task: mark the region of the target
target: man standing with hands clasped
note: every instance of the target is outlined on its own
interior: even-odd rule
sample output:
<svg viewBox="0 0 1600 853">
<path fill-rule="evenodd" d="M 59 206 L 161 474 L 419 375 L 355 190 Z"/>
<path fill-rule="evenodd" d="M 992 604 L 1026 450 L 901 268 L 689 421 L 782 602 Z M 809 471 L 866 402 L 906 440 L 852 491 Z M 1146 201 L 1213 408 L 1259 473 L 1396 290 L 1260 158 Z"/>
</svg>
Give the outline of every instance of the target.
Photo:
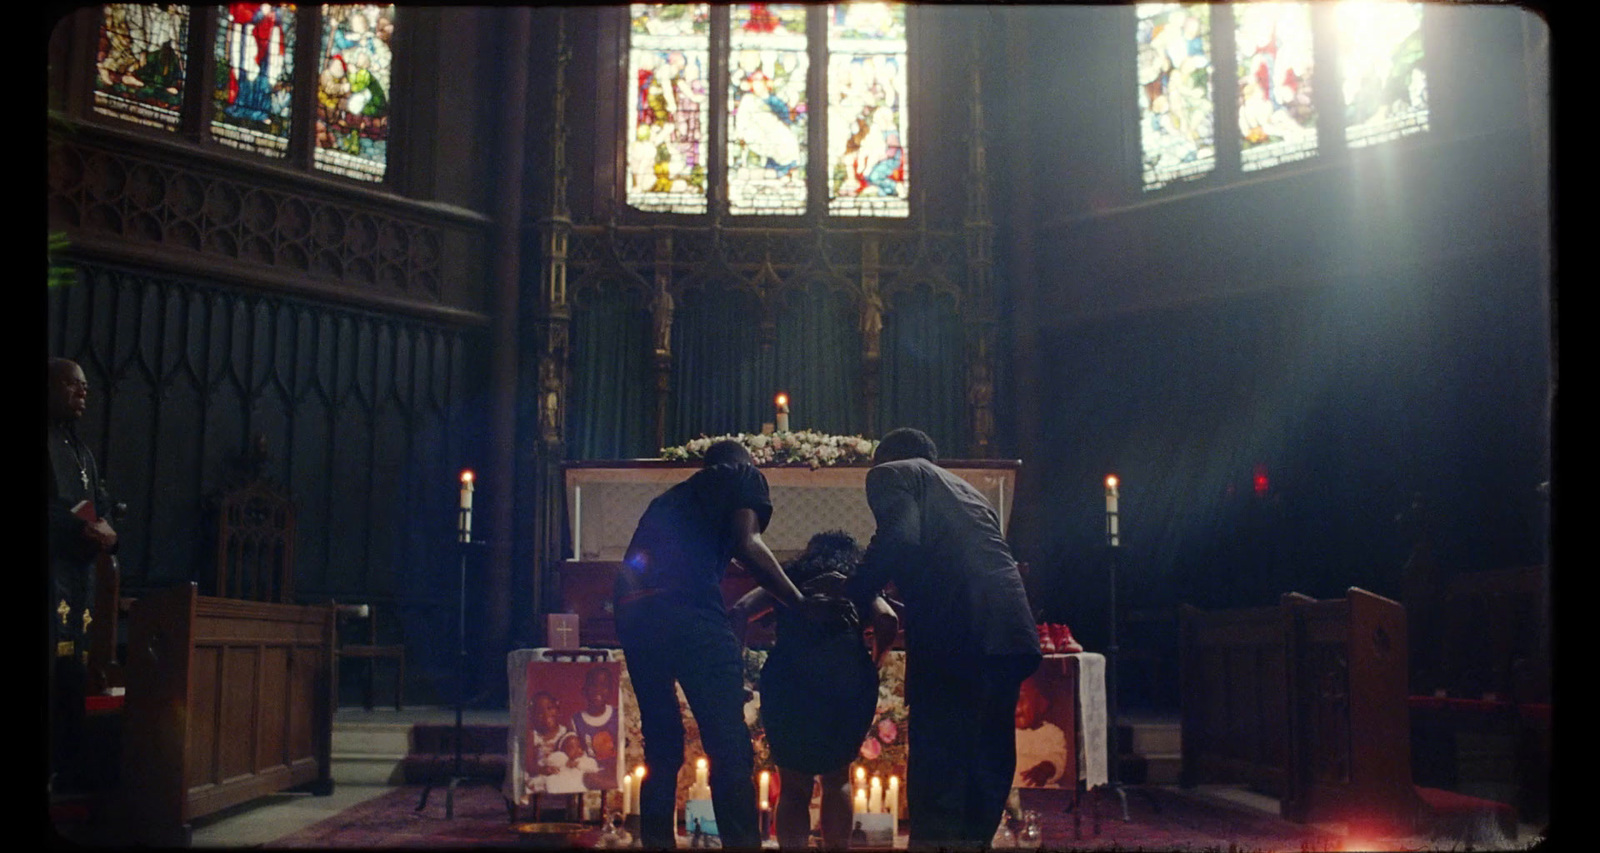
<svg viewBox="0 0 1600 853">
<path fill-rule="evenodd" d="M 47 480 L 48 618 L 50 627 L 51 749 L 50 782 L 54 791 L 83 787 L 80 753 L 87 686 L 88 631 L 95 588 L 95 560 L 100 553 L 115 551 L 117 532 L 98 514 L 110 508 L 92 454 L 77 436 L 76 425 L 86 410 L 88 384 L 80 365 L 64 358 L 51 358 L 47 364 L 47 454 L 51 470 Z"/>
<path fill-rule="evenodd" d="M 1021 682 L 1036 669 L 1041 659 L 1037 631 L 1014 558 L 1002 535 L 997 515 L 984 496 L 965 481 L 935 464 L 938 450 L 930 437 L 918 430 L 903 428 L 891 431 L 881 440 L 866 479 L 866 496 L 877 525 L 860 570 L 852 580 L 857 598 L 893 582 L 904 603 L 906 646 L 906 699 L 910 716 L 907 779 L 910 843 L 917 848 L 977 849 L 991 843 L 1012 786 L 1016 760 L 1015 715 Z"/>
<path fill-rule="evenodd" d="M 674 820 L 677 776 L 684 761 L 685 735 L 674 684 L 681 685 L 709 760 L 709 785 L 718 833 L 724 848 L 757 849 L 760 845 L 750 732 L 744 718 L 745 695 L 743 654 L 725 609 L 720 586 L 729 558 L 737 558 L 781 606 L 796 607 L 808 618 L 826 618 L 837 605 L 825 597 L 803 598 L 761 538 L 772 513 L 767 481 L 744 446 L 732 439 L 715 442 L 706 451 L 702 469 L 653 500 L 641 518 L 619 571 L 615 592 L 617 627 L 639 709 L 647 773 L 640 790 L 640 834 L 643 847 L 655 849 L 677 847 Z"/>
</svg>

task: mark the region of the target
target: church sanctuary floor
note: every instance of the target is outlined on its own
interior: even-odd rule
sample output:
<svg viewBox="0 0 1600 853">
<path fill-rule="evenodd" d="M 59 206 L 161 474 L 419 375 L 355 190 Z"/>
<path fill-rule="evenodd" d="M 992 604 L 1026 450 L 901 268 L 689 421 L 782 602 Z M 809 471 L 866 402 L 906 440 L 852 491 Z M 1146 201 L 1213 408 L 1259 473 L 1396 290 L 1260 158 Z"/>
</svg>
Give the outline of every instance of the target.
<svg viewBox="0 0 1600 853">
<path fill-rule="evenodd" d="M 248 847 L 268 843 L 309 826 L 343 810 L 403 786 L 401 765 L 410 747 L 410 733 L 414 725 L 451 726 L 457 721 L 454 707 L 409 707 L 400 710 L 379 706 L 369 711 L 360 707 L 342 707 L 335 713 L 331 761 L 335 792 L 325 798 L 303 793 L 278 793 L 202 819 L 193 825 L 192 844 L 196 847 Z M 509 711 L 462 709 L 462 726 L 486 725 L 509 726 Z M 443 797 L 446 793 L 441 789 L 432 796 Z"/>
<path fill-rule="evenodd" d="M 456 711 L 448 707 L 367 710 L 357 707 L 339 709 L 336 715 L 333 754 L 334 792 L 322 797 L 301 793 L 277 793 L 197 820 L 192 827 L 192 846 L 198 848 L 255 847 L 275 842 L 352 807 L 404 786 L 400 766 L 408 747 L 409 732 L 413 725 L 454 725 Z M 1349 839 L 1342 849 L 1374 849 L 1397 850 L 1529 849 L 1538 842 L 1538 827 L 1523 824 L 1516 840 L 1485 839 L 1466 849 L 1461 840 L 1416 838 L 1384 839 L 1375 846 L 1356 843 L 1361 839 Z M 1166 784 L 1151 784 L 1151 788 L 1276 816 L 1279 812 L 1277 800 L 1236 786 L 1207 785 L 1185 790 Z M 462 725 L 506 725 L 510 719 L 507 711 L 465 710 Z M 1338 836 L 1349 836 L 1343 825 L 1323 824 L 1317 827 Z M 1072 849 L 1096 849 L 1092 839 L 1069 844 Z M 1116 807 L 1114 798 L 1103 807 L 1102 816 L 1110 818 Z M 441 787 L 429 796 L 441 799 L 445 793 Z M 1130 800 L 1138 796 L 1138 787 L 1129 789 Z"/>
</svg>

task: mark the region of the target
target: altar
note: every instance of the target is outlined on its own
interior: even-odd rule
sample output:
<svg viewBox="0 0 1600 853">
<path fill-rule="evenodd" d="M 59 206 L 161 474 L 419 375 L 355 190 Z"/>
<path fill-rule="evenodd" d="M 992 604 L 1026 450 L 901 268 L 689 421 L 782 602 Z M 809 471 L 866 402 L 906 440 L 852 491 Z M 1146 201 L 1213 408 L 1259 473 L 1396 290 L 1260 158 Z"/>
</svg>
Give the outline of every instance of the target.
<svg viewBox="0 0 1600 853">
<path fill-rule="evenodd" d="M 567 462 L 564 467 L 569 545 L 568 558 L 579 561 L 620 561 L 642 514 L 652 499 L 700 469 L 701 463 L 644 459 L 640 460 Z M 762 538 L 780 559 L 800 552 L 812 534 L 826 530 L 845 530 L 865 545 L 876 528 L 865 495 L 866 466 L 811 467 L 801 466 L 765 466 L 760 469 L 768 481 L 773 507 L 772 519 Z M 940 465 L 973 485 L 995 508 L 1004 535 L 1008 530 L 1020 462 L 1013 460 L 946 460 Z"/>
</svg>

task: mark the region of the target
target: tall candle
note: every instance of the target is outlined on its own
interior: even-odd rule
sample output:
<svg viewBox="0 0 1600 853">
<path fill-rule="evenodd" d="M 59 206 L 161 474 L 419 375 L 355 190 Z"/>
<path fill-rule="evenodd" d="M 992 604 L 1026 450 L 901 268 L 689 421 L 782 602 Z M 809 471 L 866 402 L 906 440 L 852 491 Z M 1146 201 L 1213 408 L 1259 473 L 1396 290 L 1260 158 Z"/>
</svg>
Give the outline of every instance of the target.
<svg viewBox="0 0 1600 853">
<path fill-rule="evenodd" d="M 854 771 L 854 776 L 855 784 L 859 787 L 864 786 L 866 777 L 864 768 L 857 766 Z"/>
<path fill-rule="evenodd" d="M 634 793 L 633 795 L 632 810 L 629 814 L 640 812 L 640 803 L 642 799 L 642 784 L 646 774 L 646 767 L 642 764 L 636 766 L 632 774 L 633 778 L 633 782 L 632 789 Z"/>
<path fill-rule="evenodd" d="M 625 774 L 623 778 L 622 791 L 622 812 L 625 816 L 633 813 L 633 803 L 632 799 L 633 789 L 633 778 L 632 774 Z"/>
<path fill-rule="evenodd" d="M 461 475 L 460 505 L 458 524 L 459 542 L 471 542 L 472 497 L 474 489 L 474 476 L 472 470 L 464 470 Z"/>
<path fill-rule="evenodd" d="M 891 775 L 888 780 L 887 803 L 889 812 L 894 823 L 898 823 L 900 791 L 900 781 L 897 776 Z"/>
<path fill-rule="evenodd" d="M 789 425 L 789 411 L 788 398 L 785 393 L 779 393 L 776 398 L 776 432 L 788 432 L 790 428 Z"/>
<path fill-rule="evenodd" d="M 1114 475 L 1107 475 L 1105 482 L 1105 489 L 1107 528 L 1107 539 L 1109 546 L 1119 546 L 1118 514 L 1118 478 Z"/>
<path fill-rule="evenodd" d="M 767 807 L 769 800 L 770 772 L 766 770 L 762 770 L 759 776 L 759 787 L 758 801 L 763 810 Z"/>
<path fill-rule="evenodd" d="M 708 772 L 708 762 L 706 758 L 702 757 L 696 760 L 695 798 L 700 799 L 705 799 L 709 798 Z"/>
<path fill-rule="evenodd" d="M 871 813 L 879 813 L 883 811 L 883 795 L 882 783 L 879 777 L 875 775 L 871 778 L 869 789 L 867 810 Z"/>
<path fill-rule="evenodd" d="M 854 799 L 853 812 L 857 814 L 861 814 L 867 812 L 868 803 L 867 792 L 864 788 L 857 788 Z"/>
</svg>

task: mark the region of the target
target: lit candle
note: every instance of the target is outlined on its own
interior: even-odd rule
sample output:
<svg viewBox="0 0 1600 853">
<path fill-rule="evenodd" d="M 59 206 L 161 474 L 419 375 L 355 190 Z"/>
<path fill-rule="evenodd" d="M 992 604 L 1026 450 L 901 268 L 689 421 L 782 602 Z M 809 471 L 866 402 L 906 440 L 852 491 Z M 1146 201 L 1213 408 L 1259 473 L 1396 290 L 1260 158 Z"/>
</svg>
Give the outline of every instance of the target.
<svg viewBox="0 0 1600 853">
<path fill-rule="evenodd" d="M 893 823 L 898 824 L 900 790 L 900 781 L 897 776 L 891 775 L 888 781 L 887 805 Z"/>
<path fill-rule="evenodd" d="M 875 775 L 870 780 L 867 811 L 870 813 L 879 813 L 883 811 L 883 792 L 882 783 L 879 777 Z"/>
<path fill-rule="evenodd" d="M 867 791 L 863 788 L 858 788 L 855 793 L 853 811 L 856 814 L 866 813 L 868 805 Z"/>
<path fill-rule="evenodd" d="M 461 475 L 460 506 L 458 528 L 460 542 L 471 542 L 472 497 L 474 488 L 474 476 L 472 470 L 464 470 Z"/>
<path fill-rule="evenodd" d="M 696 760 L 695 799 L 709 799 L 708 773 L 708 761 L 704 756 Z"/>
<path fill-rule="evenodd" d="M 789 399 L 785 393 L 779 393 L 776 397 L 776 431 L 782 433 L 789 431 Z"/>
<path fill-rule="evenodd" d="M 630 773 L 623 776 L 622 795 L 622 811 L 624 815 L 633 814 L 632 790 L 633 777 Z"/>
<path fill-rule="evenodd" d="M 758 801 L 762 809 L 766 809 L 769 801 L 770 772 L 766 770 L 762 770 L 759 776 L 759 790 Z"/>
<path fill-rule="evenodd" d="M 1106 476 L 1105 488 L 1107 528 L 1106 527 L 1108 545 L 1119 546 L 1118 513 L 1118 479 L 1115 474 Z"/>
<path fill-rule="evenodd" d="M 864 768 L 857 766 L 854 771 L 854 777 L 856 786 L 860 787 L 865 785 L 865 781 L 866 777 Z"/>
<path fill-rule="evenodd" d="M 632 810 L 624 813 L 629 814 L 639 813 L 640 809 L 640 802 L 642 799 L 642 783 L 646 775 L 646 767 L 642 764 L 635 767 L 632 775 L 634 780 L 632 787 L 633 793 Z"/>
</svg>

